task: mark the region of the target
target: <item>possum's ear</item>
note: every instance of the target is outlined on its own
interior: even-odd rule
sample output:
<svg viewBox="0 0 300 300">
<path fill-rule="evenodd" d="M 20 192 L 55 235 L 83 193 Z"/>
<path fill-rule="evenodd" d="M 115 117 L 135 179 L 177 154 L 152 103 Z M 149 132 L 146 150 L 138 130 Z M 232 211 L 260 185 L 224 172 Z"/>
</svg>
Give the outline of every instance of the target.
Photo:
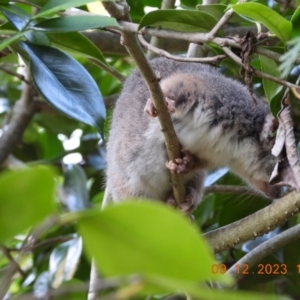
<svg viewBox="0 0 300 300">
<path fill-rule="evenodd" d="M 285 159 L 279 162 L 277 162 L 271 175 L 270 182 L 269 180 L 270 185 L 275 186 L 290 186 L 296 189 L 297 190 L 298 188 L 292 169 L 286 157 Z"/>
</svg>

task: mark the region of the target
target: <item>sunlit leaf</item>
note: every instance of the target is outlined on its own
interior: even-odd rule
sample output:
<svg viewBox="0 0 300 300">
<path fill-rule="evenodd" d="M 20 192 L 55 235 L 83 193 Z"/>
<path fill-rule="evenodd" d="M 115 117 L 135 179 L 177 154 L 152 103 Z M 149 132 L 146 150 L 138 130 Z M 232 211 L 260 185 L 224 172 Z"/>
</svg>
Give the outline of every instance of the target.
<svg viewBox="0 0 300 300">
<path fill-rule="evenodd" d="M 169 29 L 177 31 L 186 32 L 207 32 L 211 30 L 217 22 L 217 20 L 209 14 L 205 12 L 196 11 L 188 10 L 158 10 L 147 13 L 143 18 L 139 26 L 139 30 L 147 26 L 160 27 L 165 29 Z"/>
<path fill-rule="evenodd" d="M 0 243 L 3 242 L 31 226 L 35 225 L 43 220 L 48 215 L 54 211 L 54 174 L 50 169 L 43 167 L 36 167 L 9 172 L 2 174 L 0 178 Z"/>
<path fill-rule="evenodd" d="M 207 5 L 197 5 L 197 10 L 208 13 L 218 20 L 225 14 L 227 7 L 227 5 L 221 4 L 209 4 Z M 250 22 L 244 18 L 236 14 L 234 14 L 228 21 L 229 25 L 231 23 L 238 23 L 249 24 L 252 22 Z"/>
<path fill-rule="evenodd" d="M 49 33 L 48 35 L 51 40 L 55 45 L 63 50 L 75 55 L 79 55 L 84 57 L 93 58 L 105 64 L 107 64 L 99 48 L 94 45 L 91 41 L 82 34 L 78 32 L 71 32 L 69 33 Z"/>
<path fill-rule="evenodd" d="M 108 207 L 103 211 L 95 211 L 77 220 L 88 253 L 93 256 L 100 270 L 104 275 L 109 276 L 135 274 L 164 276 L 180 280 L 192 281 L 217 280 L 223 282 L 230 282 L 229 277 L 219 274 L 212 274 L 211 269 L 214 259 L 205 241 L 197 230 L 188 219 L 162 204 L 147 201 L 124 202 L 114 206 Z"/>
<path fill-rule="evenodd" d="M 233 6 L 232 7 L 233 10 L 238 13 L 254 20 L 260 22 L 279 38 L 281 41 L 286 42 L 288 41 L 291 35 L 292 27 L 292 23 L 273 10 L 267 6 L 258 3 L 254 3 L 240 3 Z"/>
<path fill-rule="evenodd" d="M 74 7 L 80 6 L 94 1 L 95 0 L 70 0 L 66 1 L 56 0 L 50 0 L 46 2 L 46 3 L 35 16 L 35 18 L 51 14 L 55 13 L 59 11 Z"/>
<path fill-rule="evenodd" d="M 89 29 L 98 28 L 102 28 L 108 26 L 112 26 L 119 27 L 119 25 L 115 19 L 110 17 L 104 16 L 90 16 L 81 15 L 77 16 L 70 16 L 55 18 L 50 19 L 42 21 L 34 25 L 31 29 L 44 31 L 49 32 L 70 32 L 83 31 Z"/>
<path fill-rule="evenodd" d="M 261 67 L 262 72 L 271 75 L 275 77 L 280 77 L 281 74 L 275 61 L 274 60 L 262 55 L 259 55 L 259 56 Z M 283 87 L 283 86 L 276 83 L 267 79 L 263 78 L 262 81 L 264 90 L 266 95 L 269 102 L 271 102 L 271 101 L 275 95 L 279 93 Z"/>
</svg>

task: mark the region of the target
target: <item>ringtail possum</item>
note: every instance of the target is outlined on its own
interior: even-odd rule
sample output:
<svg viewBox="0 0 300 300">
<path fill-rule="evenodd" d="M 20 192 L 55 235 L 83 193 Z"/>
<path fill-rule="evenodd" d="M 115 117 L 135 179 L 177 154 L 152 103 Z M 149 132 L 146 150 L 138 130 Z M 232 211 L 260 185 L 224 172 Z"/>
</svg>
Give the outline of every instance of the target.
<svg viewBox="0 0 300 300">
<path fill-rule="evenodd" d="M 183 151 L 183 157 L 173 162 L 168 162 L 164 139 L 150 94 L 144 80 L 139 71 L 135 69 L 125 82 L 113 114 L 109 139 L 107 145 L 107 187 L 104 206 L 109 202 L 118 202 L 128 198 L 145 198 L 167 202 L 172 202 L 172 187 L 170 181 L 170 174 L 168 168 L 177 173 L 183 173 L 186 190 L 186 199 L 180 208 L 185 212 L 189 213 L 196 208 L 202 198 L 204 177 L 208 169 L 228 166 L 234 173 L 238 175 L 257 190 L 269 197 L 275 198 L 278 192 L 278 188 L 270 186 L 269 179 L 277 160 L 271 153 L 271 149 L 274 143 L 273 135 L 275 123 L 268 104 L 256 96 L 250 94 L 247 88 L 238 81 L 225 77 L 216 69 L 210 66 L 196 63 L 180 62 L 162 58 L 155 58 L 150 63 L 155 72 L 160 75 L 160 83 L 173 124 Z M 192 162 L 192 168 L 184 168 Z"/>
</svg>

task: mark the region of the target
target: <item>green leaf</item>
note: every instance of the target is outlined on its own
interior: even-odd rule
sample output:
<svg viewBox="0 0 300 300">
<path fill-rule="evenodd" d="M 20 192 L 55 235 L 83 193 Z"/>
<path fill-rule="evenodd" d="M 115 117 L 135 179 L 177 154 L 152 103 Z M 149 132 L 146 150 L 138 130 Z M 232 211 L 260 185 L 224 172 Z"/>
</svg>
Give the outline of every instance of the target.
<svg viewBox="0 0 300 300">
<path fill-rule="evenodd" d="M 0 5 L 4 5 L 2 4 L 6 5 L 4 4 L 9 4 L 9 0 L 0 0 Z"/>
<path fill-rule="evenodd" d="M 217 19 L 218 20 L 222 17 L 227 9 L 227 5 L 219 4 L 212 4 L 210 5 L 197 5 L 197 10 L 209 13 L 211 15 Z M 236 14 L 234 14 L 228 21 L 229 25 L 231 23 L 236 23 L 251 24 L 251 22 L 250 22 L 244 18 L 243 18 Z"/>
<path fill-rule="evenodd" d="M 70 0 L 66 1 L 56 0 L 49 0 L 40 10 L 34 17 L 35 18 L 48 15 L 51 14 L 53 14 L 59 11 L 74 7 L 80 6 L 95 1 L 93 0 Z"/>
<path fill-rule="evenodd" d="M 208 32 L 214 27 L 217 22 L 217 20 L 209 14 L 205 12 L 196 11 L 190 10 L 157 10 L 149 13 L 145 15 L 140 24 L 138 30 L 139 30 L 147 26 L 160 27 L 165 29 L 169 29 L 177 31 L 186 32 Z"/>
<path fill-rule="evenodd" d="M 22 31 L 30 24 L 30 18 L 31 16 L 21 9 L 16 6 L 11 5 L 8 5 L 4 6 L 0 6 L 0 9 L 9 21 L 17 30 Z M 50 42 L 45 33 L 28 31 L 27 33 L 26 31 L 25 37 L 31 42 L 45 45 L 49 45 Z"/>
<path fill-rule="evenodd" d="M 1 40 L 0 45 L 0 51 L 1 51 L 12 43 L 21 39 L 27 32 L 21 32 L 19 33 L 18 33 L 14 35 L 3 40 Z"/>
<path fill-rule="evenodd" d="M 18 7 L 13 5 L 0 5 L 0 10 L 14 27 L 18 30 L 20 31 L 23 30 L 30 21 L 30 15 L 26 12 Z"/>
<path fill-rule="evenodd" d="M 125 275 L 133 274 L 166 276 L 175 279 L 195 282 L 209 280 L 220 281 L 226 283 L 231 281 L 229 277 L 219 274 L 212 274 L 211 267 L 215 261 L 204 239 L 186 217 L 160 203 L 148 201 L 126 201 L 117 205 L 108 207 L 103 211 L 92 211 L 78 220 L 78 226 L 88 253 L 93 256 L 101 272 L 106 276 Z"/>
<path fill-rule="evenodd" d="M 299 36 L 300 34 L 300 6 L 298 6 L 298 7 L 292 16 L 291 21 L 293 28 L 292 27 L 291 39 L 293 39 Z"/>
<path fill-rule="evenodd" d="M 38 23 L 31 28 L 35 30 L 39 30 L 49 32 L 70 32 L 83 31 L 89 29 L 98 28 L 102 28 L 108 26 L 115 26 L 119 27 L 119 25 L 115 19 L 110 17 L 104 16 L 89 16 L 81 15 L 79 16 L 70 16 L 54 18 L 47 20 L 42 21 Z"/>
<path fill-rule="evenodd" d="M 63 189 L 64 199 L 69 210 L 70 211 L 76 211 L 85 209 L 90 207 L 88 191 L 86 186 L 87 180 L 86 176 L 82 168 L 78 165 L 68 164 L 63 165 L 64 175 L 64 182 Z"/>
<path fill-rule="evenodd" d="M 78 55 L 89 58 L 93 58 L 105 64 L 107 64 L 99 48 L 94 45 L 91 41 L 82 34 L 78 32 L 71 32 L 69 33 L 49 33 L 48 35 L 50 39 L 55 45 L 57 47 L 74 55 Z"/>
<path fill-rule="evenodd" d="M 240 14 L 262 23 L 266 27 L 273 33 L 283 42 L 287 42 L 291 35 L 292 27 L 292 23 L 287 20 L 276 12 L 270 8 L 264 5 L 257 3 L 238 3 L 240 4 L 233 5 L 232 8 L 234 11 Z"/>
<path fill-rule="evenodd" d="M 95 127 L 102 133 L 102 128 L 106 113 L 102 96 L 95 82 L 88 72 L 75 60 L 71 57 L 55 48 L 46 46 L 42 46 L 21 42 L 20 47 L 27 52 L 30 58 L 30 68 L 33 80 L 39 91 L 45 98 L 45 99 L 59 110 L 72 118 Z"/>
<path fill-rule="evenodd" d="M 275 61 L 274 60 L 262 55 L 259 55 L 259 56 L 261 67 L 262 72 L 279 78 L 281 74 Z M 267 79 L 263 78 L 262 81 L 264 90 L 267 98 L 270 103 L 273 98 L 273 97 L 279 93 L 283 87 L 283 86 L 276 83 Z"/>
<path fill-rule="evenodd" d="M 54 191 L 55 193 L 54 174 L 50 169 L 43 167 L 37 167 L 35 168 L 29 168 L 5 173 L 0 176 L 0 243 L 4 242 L 15 235 L 42 221 L 45 217 L 54 212 Z"/>
</svg>

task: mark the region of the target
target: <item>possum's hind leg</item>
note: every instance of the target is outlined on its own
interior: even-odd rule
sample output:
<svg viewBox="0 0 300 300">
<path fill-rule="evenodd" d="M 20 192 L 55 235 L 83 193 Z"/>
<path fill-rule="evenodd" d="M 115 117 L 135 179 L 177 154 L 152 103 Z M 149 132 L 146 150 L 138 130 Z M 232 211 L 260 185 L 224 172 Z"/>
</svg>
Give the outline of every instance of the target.
<svg viewBox="0 0 300 300">
<path fill-rule="evenodd" d="M 189 214 L 196 209 L 201 200 L 203 195 L 203 191 L 204 187 L 203 187 L 205 175 L 207 173 L 203 170 L 198 170 L 194 175 L 191 180 L 188 181 L 185 185 L 186 190 L 186 194 L 184 202 L 181 203 L 179 207 L 180 211 L 184 213 L 185 214 Z M 176 207 L 176 202 L 172 194 L 167 201 L 167 204 L 171 206 Z"/>
</svg>

